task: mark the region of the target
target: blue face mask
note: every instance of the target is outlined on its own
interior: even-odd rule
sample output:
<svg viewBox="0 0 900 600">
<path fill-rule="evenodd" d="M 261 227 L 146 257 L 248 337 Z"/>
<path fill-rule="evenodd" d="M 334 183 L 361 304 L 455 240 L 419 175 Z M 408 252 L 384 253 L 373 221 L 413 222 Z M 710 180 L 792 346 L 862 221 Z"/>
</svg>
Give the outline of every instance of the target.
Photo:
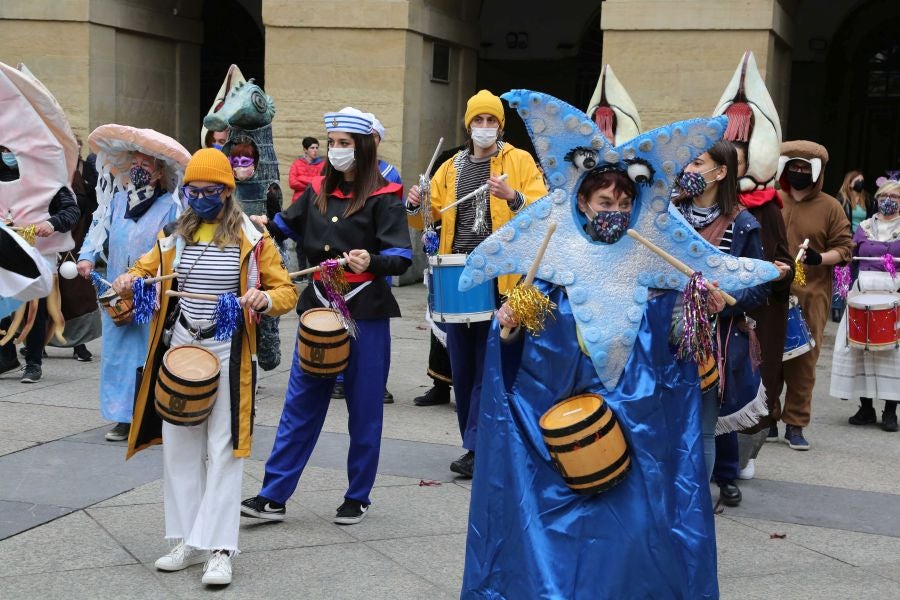
<svg viewBox="0 0 900 600">
<path fill-rule="evenodd" d="M 18 166 L 17 158 L 14 152 L 1 152 L 0 157 L 2 157 L 2 161 L 7 167 L 14 168 Z"/>
<path fill-rule="evenodd" d="M 188 198 L 188 206 L 203 219 L 209 221 L 214 220 L 221 210 L 223 206 L 221 194 L 216 194 L 207 196 L 200 196 L 196 198 Z"/>
<path fill-rule="evenodd" d="M 221 151 L 225 145 L 217 143 L 213 143 L 212 147 L 217 150 Z"/>
</svg>

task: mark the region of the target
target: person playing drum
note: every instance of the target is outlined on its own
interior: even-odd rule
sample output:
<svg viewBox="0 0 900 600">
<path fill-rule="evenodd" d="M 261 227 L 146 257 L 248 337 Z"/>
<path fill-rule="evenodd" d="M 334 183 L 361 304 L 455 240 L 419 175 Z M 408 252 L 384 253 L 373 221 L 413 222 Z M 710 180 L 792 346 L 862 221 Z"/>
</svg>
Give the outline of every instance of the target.
<svg viewBox="0 0 900 600">
<path fill-rule="evenodd" d="M 107 125 L 97 128 L 89 137 L 89 143 L 97 155 L 97 168 L 104 176 L 98 189 L 99 205 L 80 251 L 77 267 L 80 275 L 87 279 L 101 257 L 106 259 L 108 279 L 125 272 L 138 258 L 153 247 L 158 233 L 166 224 L 177 218 L 181 208 L 174 194 L 190 155 L 178 142 L 155 132 L 118 125 Z M 105 434 L 106 441 L 121 441 L 127 439 L 132 418 L 136 369 L 144 363 L 150 332 L 149 324 L 127 323 L 117 327 L 106 310 L 101 310 L 103 345 L 100 361 L 100 410 L 103 417 L 117 424 Z M 112 184 L 107 176 L 112 169 L 116 171 L 116 185 Z"/>
<path fill-rule="evenodd" d="M 878 398 L 885 401 L 881 427 L 885 431 L 898 432 L 897 405 L 900 400 L 900 387 L 895 379 L 900 371 L 900 353 L 893 344 L 880 351 L 869 351 L 851 346 L 848 340 L 848 322 L 850 310 L 846 310 L 841 319 L 835 341 L 830 390 L 831 395 L 843 399 L 860 397 L 860 409 L 848 419 L 851 425 L 873 424 L 877 422 L 873 399 Z M 884 303 L 896 305 L 900 298 L 900 278 L 887 273 L 883 257 L 888 254 L 897 262 L 900 256 L 900 181 L 888 180 L 879 187 L 875 197 L 879 211 L 872 217 L 862 221 L 853 238 L 855 256 L 863 259 L 872 257 L 877 260 L 859 260 L 859 275 L 848 298 L 848 306 L 862 292 L 871 292 L 884 298 Z M 899 334 L 895 315 L 893 333 L 894 341 Z"/>
<path fill-rule="evenodd" d="M 343 297 L 356 326 L 356 337 L 350 341 L 349 359 L 344 374 L 350 443 L 348 466 L 349 487 L 333 521 L 338 524 L 356 524 L 364 517 L 371 503 L 370 494 L 376 477 L 383 419 L 383 395 L 390 365 L 390 342 L 389 319 L 401 316 L 399 308 L 385 277 L 402 275 L 412 263 L 412 251 L 399 184 L 386 182 L 378 170 L 372 120 L 358 110 L 349 107 L 324 116 L 328 139 L 328 158 L 322 177 L 315 178 L 301 197 L 269 222 L 260 217 L 257 222 L 266 222 L 275 239 L 294 238 L 312 265 L 343 257 L 347 263 L 346 279 L 352 289 Z M 266 463 L 263 485 L 258 495 L 245 500 L 240 506 L 243 516 L 279 521 L 285 518 L 285 504 L 294 492 L 323 427 L 336 377 L 317 377 L 302 370 L 299 355 L 295 352 L 285 402 L 272 453 Z M 301 294 L 298 313 L 330 305 L 319 272 Z"/>
<path fill-rule="evenodd" d="M 434 220 L 442 220 L 438 254 L 467 254 L 526 205 L 547 194 L 542 175 L 531 155 L 501 140 L 505 123 L 504 109 L 499 97 L 486 90 L 482 90 L 468 100 L 463 123 L 469 136 L 467 147 L 441 165 L 431 180 L 431 204 Z M 452 371 L 452 383 L 457 404 L 457 414 L 463 445 L 467 452 L 451 464 L 451 471 L 470 478 L 473 474 L 478 412 L 485 348 L 490 320 L 477 322 L 447 325 L 447 345 Z M 407 208 L 410 226 L 422 229 L 421 200 L 418 186 L 412 186 L 407 197 Z M 489 187 L 489 198 L 468 200 L 441 214 L 441 209 L 464 197 L 486 183 Z M 516 275 L 499 277 L 499 292 L 506 295 L 517 281 Z M 479 202 L 486 202 L 487 206 L 479 206 Z"/>
<path fill-rule="evenodd" d="M 149 350 L 135 399 L 134 417 L 128 441 L 128 457 L 154 444 L 163 443 L 165 538 L 179 541 L 172 551 L 154 563 L 160 571 L 178 571 L 207 560 L 201 582 L 210 585 L 228 585 L 232 578 L 231 558 L 238 552 L 239 509 L 244 459 L 250 457 L 256 381 L 256 314 L 279 315 L 291 310 L 298 298 L 273 239 L 256 228 L 233 198 L 235 184 L 229 159 L 221 152 L 210 148 L 195 152 L 185 170 L 183 192 L 189 206 L 174 224 L 163 229 L 155 247 L 141 257 L 128 272 L 117 277 L 112 286 L 120 293 L 130 289 L 136 277 L 176 274 L 178 291 L 214 295 L 235 294 L 242 308 L 238 329 L 225 340 L 216 335 L 217 302 L 207 299 L 170 297 L 165 293 L 173 288 L 172 280 L 161 281 L 160 308 L 151 321 Z M 180 426 L 162 419 L 154 408 L 155 391 L 165 351 L 185 345 L 197 345 L 214 353 L 219 363 L 217 397 L 206 421 L 196 426 Z M 168 369 L 197 367 L 165 364 Z"/>
</svg>

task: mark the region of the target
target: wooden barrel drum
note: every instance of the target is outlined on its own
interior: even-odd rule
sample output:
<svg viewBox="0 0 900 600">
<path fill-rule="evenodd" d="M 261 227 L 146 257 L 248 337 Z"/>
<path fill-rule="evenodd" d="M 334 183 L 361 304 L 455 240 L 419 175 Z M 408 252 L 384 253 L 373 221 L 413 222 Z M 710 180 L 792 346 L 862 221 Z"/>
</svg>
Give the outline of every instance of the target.
<svg viewBox="0 0 900 600">
<path fill-rule="evenodd" d="M 541 418 L 539 424 L 552 460 L 569 488 L 580 494 L 592 494 L 610 489 L 622 480 L 630 467 L 630 458 L 626 441 L 614 413 L 598 394 L 582 394 L 567 399 L 551 407 Z"/>
<path fill-rule="evenodd" d="M 217 396 L 220 372 L 220 363 L 218 357 L 208 349 L 195 345 L 183 345 L 170 348 L 164 355 L 155 387 L 155 409 L 162 419 L 174 425 L 189 426 L 200 424 L 210 415 Z"/>
<path fill-rule="evenodd" d="M 114 290 L 111 289 L 99 296 L 98 301 L 102 307 L 108 314 L 116 326 L 124 326 L 131 324 L 133 313 L 133 302 L 132 298 L 125 298 L 118 295 Z"/>
<path fill-rule="evenodd" d="M 350 345 L 348 332 L 341 323 L 335 310 L 328 308 L 316 308 L 305 311 L 301 316 L 298 331 L 298 356 L 302 370 L 308 374 L 318 377 L 326 378 L 335 377 L 345 369 L 349 361 Z"/>
</svg>

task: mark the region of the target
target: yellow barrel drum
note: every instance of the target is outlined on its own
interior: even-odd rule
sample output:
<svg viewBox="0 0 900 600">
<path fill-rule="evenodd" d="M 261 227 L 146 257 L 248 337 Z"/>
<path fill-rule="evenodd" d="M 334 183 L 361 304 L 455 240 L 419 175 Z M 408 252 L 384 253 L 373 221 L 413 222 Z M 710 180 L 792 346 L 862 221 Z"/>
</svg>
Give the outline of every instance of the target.
<svg viewBox="0 0 900 600">
<path fill-rule="evenodd" d="M 580 494 L 590 494 L 608 490 L 622 480 L 630 467 L 630 458 L 626 441 L 614 413 L 599 395 L 587 393 L 569 398 L 551 407 L 541 418 L 539 424 L 552 460 L 569 488 Z"/>
<path fill-rule="evenodd" d="M 337 311 L 329 308 L 315 308 L 305 311 L 301 316 L 298 331 L 298 343 L 297 350 L 301 368 L 305 373 L 318 377 L 328 378 L 335 377 L 345 369 L 349 361 L 350 345 L 349 335 L 339 319 Z"/>
<path fill-rule="evenodd" d="M 214 353 L 203 347 L 195 345 L 183 345 L 170 348 L 163 357 L 155 388 L 155 409 L 162 419 L 174 425 L 189 426 L 200 424 L 210 415 L 217 396 L 220 372 L 220 361 Z"/>
</svg>

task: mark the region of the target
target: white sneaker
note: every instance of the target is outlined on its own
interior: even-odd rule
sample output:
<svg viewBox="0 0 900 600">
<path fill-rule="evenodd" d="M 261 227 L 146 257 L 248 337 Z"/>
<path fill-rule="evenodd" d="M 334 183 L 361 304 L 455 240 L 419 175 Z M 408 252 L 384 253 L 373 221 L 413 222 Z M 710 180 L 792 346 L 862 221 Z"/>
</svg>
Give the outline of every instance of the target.
<svg viewBox="0 0 900 600">
<path fill-rule="evenodd" d="M 230 555 L 225 552 L 219 551 L 212 554 L 204 567 L 204 573 L 201 580 L 204 585 L 227 585 L 231 583 L 232 579 L 232 567 Z"/>
<path fill-rule="evenodd" d="M 208 552 L 188 547 L 182 541 L 170 552 L 156 561 L 155 565 L 158 570 L 172 572 L 182 570 L 192 565 L 203 563 L 209 558 Z"/>
<path fill-rule="evenodd" d="M 754 478 L 755 474 L 755 459 L 749 459 L 747 464 L 744 468 L 740 470 L 738 478 L 742 480 L 750 480 Z"/>
</svg>

